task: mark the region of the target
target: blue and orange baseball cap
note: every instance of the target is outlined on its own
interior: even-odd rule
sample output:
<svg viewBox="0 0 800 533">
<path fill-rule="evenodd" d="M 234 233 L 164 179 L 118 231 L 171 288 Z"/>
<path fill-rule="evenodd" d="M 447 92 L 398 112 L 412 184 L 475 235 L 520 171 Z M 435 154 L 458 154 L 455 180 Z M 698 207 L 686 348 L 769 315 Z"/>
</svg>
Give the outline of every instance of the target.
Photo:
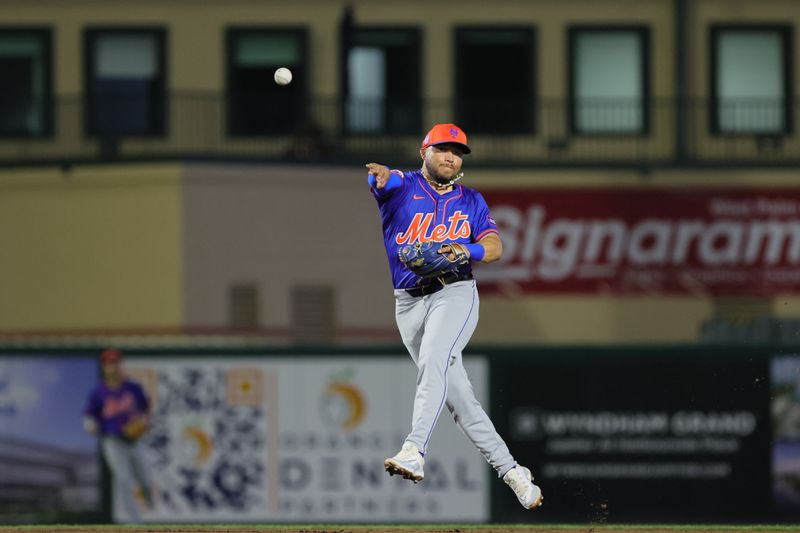
<svg viewBox="0 0 800 533">
<path fill-rule="evenodd" d="M 461 146 L 464 154 L 469 154 L 471 151 L 467 143 L 467 136 L 459 127 L 454 124 L 435 124 L 425 137 L 421 146 L 423 150 L 430 146 L 435 145 L 449 143 L 457 144 Z"/>
</svg>

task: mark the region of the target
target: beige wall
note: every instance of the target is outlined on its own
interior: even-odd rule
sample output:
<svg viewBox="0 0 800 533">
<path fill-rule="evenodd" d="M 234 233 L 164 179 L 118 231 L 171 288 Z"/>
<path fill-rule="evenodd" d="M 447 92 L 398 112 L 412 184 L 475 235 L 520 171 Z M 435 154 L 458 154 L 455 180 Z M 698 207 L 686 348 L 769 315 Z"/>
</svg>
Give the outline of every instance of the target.
<svg viewBox="0 0 800 533">
<path fill-rule="evenodd" d="M 293 167 L 246 165 L 228 166 L 192 165 L 186 171 L 186 266 L 185 295 L 187 324 L 193 327 L 227 326 L 227 289 L 233 283 L 255 283 L 261 290 L 262 328 L 289 330 L 291 286 L 299 284 L 333 285 L 336 296 L 336 321 L 339 328 L 382 332 L 394 330 L 391 288 L 375 203 L 367 192 L 363 171 L 358 168 Z M 578 344 L 675 343 L 696 341 L 702 321 L 711 317 L 718 302 L 711 298 L 675 295 L 662 297 L 586 295 L 482 296 L 481 320 L 474 338 L 477 342 L 494 343 Z M 646 175 L 636 172 L 587 171 L 473 170 L 465 179 L 465 184 L 480 187 L 593 187 L 682 188 L 694 186 L 800 186 L 800 178 L 792 171 L 739 170 L 717 171 L 661 171 Z M 800 315 L 800 298 L 788 295 L 771 299 L 767 306 L 776 317 Z"/>
<path fill-rule="evenodd" d="M 79 167 L 65 174 L 59 169 L 0 171 L 0 332 L 27 330 L 70 330 L 136 328 L 163 326 L 177 327 L 182 323 L 180 167 L 176 165 L 130 165 Z"/>
<path fill-rule="evenodd" d="M 423 28 L 424 49 L 424 92 L 428 97 L 452 97 L 453 25 L 530 24 L 538 27 L 539 84 L 541 97 L 557 98 L 565 95 L 567 59 L 565 28 L 573 24 L 641 24 L 652 26 L 653 92 L 656 97 L 673 95 L 673 4 L 673 0 L 499 0 L 494 2 L 463 0 L 457 4 L 419 0 L 305 0 L 301 2 L 286 0 L 142 0 L 133 3 L 120 0 L 0 0 L 0 25 L 52 25 L 55 31 L 56 84 L 58 94 L 74 94 L 82 91 L 82 30 L 88 25 L 165 25 L 169 31 L 170 87 L 177 89 L 220 90 L 224 85 L 224 30 L 231 25 L 289 25 L 308 26 L 311 38 L 312 83 L 315 93 L 331 95 L 338 92 L 338 24 L 344 5 L 354 5 L 358 25 L 414 25 Z M 688 35 L 691 95 L 707 95 L 708 25 L 712 23 L 800 23 L 800 4 L 794 0 L 693 0 L 687 2 Z"/>
<path fill-rule="evenodd" d="M 227 324 L 226 289 L 231 282 L 255 280 L 262 285 L 263 327 L 288 328 L 288 290 L 294 283 L 331 283 L 337 286 L 337 314 L 340 327 L 393 329 L 392 304 L 374 204 L 364 190 L 361 170 L 342 168 L 189 165 L 185 170 L 178 165 L 124 165 L 112 167 L 76 167 L 68 179 L 50 170 L 0 172 L 0 241 L 7 252 L 0 266 L 0 329 L 150 326 L 219 326 Z M 354 5 L 357 25 L 411 25 L 423 28 L 423 96 L 447 99 L 453 96 L 453 27 L 464 24 L 529 24 L 538 28 L 536 91 L 544 98 L 565 98 L 568 68 L 566 30 L 571 24 L 639 24 L 651 26 L 652 90 L 655 97 L 674 96 L 673 2 L 669 0 L 463 0 L 457 3 L 422 0 L 139 0 L 0 0 L 0 26 L 47 25 L 54 29 L 54 76 L 57 95 L 77 95 L 83 88 L 83 28 L 94 25 L 162 25 L 168 29 L 169 90 L 221 91 L 224 87 L 224 30 L 231 25 L 303 25 L 310 30 L 310 89 L 314 95 L 335 96 L 339 86 L 338 23 L 344 5 Z M 699 298 L 540 297 L 511 300 L 486 296 L 476 339 L 491 342 L 678 342 L 694 339 L 700 322 L 710 314 L 715 302 Z M 646 175 L 624 171 L 469 171 L 468 183 L 477 186 L 623 186 L 662 187 L 799 184 L 795 171 L 756 169 L 721 171 L 655 171 Z M 793 0 L 689 0 L 687 36 L 688 94 L 702 98 L 708 95 L 708 24 L 739 22 L 800 23 L 800 2 Z M 206 132 L 192 130 L 194 109 L 174 106 L 170 123 L 182 128 L 167 140 L 126 141 L 125 148 L 162 146 L 167 151 L 204 145 Z M 61 110 L 56 122 L 65 152 L 94 154 L 93 142 L 83 140 L 79 108 Z M 547 149 L 525 139 L 507 138 L 501 146 L 510 153 Z M 797 298 L 776 298 L 770 303 L 776 315 L 797 316 Z M 616 139 L 590 142 L 604 155 L 626 147 Z M 470 138 L 476 152 L 498 148 L 497 139 Z M 23 145 L 22 149 L 59 153 L 44 140 Z M 424 123 L 451 119 L 447 112 L 429 110 Z M 286 147 L 283 139 L 258 148 L 278 154 Z M 0 142 L 0 154 L 20 151 L 19 143 Z M 239 149 L 238 141 L 215 139 L 213 146 Z M 345 251 L 338 244 L 343 235 L 360 244 Z M 418 138 L 408 138 L 398 147 L 414 152 Z M 753 138 L 746 138 L 738 149 L 754 151 Z M 708 150 L 730 149 L 705 138 Z M 315 213 L 313 218 L 297 219 L 299 208 Z M 542 141 L 563 131 L 537 133 Z M 664 138 L 654 140 L 672 145 L 668 126 Z M 364 273 L 352 265 L 377 265 Z M 253 148 L 244 141 L 240 148 L 251 156 Z M 513 81 L 513 72 L 498 82 Z M 654 120 L 673 121 L 669 115 Z"/>
<path fill-rule="evenodd" d="M 775 24 L 792 26 L 794 34 L 792 56 L 792 86 L 795 94 L 789 95 L 789 101 L 794 113 L 793 121 L 796 125 L 800 116 L 795 102 L 800 80 L 800 70 L 797 66 L 798 48 L 798 28 L 800 28 L 800 3 L 792 0 L 773 0 L 765 2 L 758 2 L 742 0 L 705 0 L 698 2 L 687 1 L 689 22 L 687 32 L 688 49 L 695 52 L 688 55 L 686 59 L 688 63 L 687 94 L 692 97 L 707 97 L 710 93 L 711 65 L 709 29 L 710 25 L 766 25 Z M 699 108 L 697 113 L 690 113 L 691 118 L 697 126 L 691 134 L 697 136 L 697 148 L 700 153 L 721 155 L 730 154 L 733 149 L 737 157 L 752 157 L 757 158 L 761 156 L 754 135 L 744 135 L 736 139 L 735 145 L 731 145 L 730 139 L 711 135 L 707 124 L 708 118 L 705 108 Z M 795 154 L 800 147 L 800 139 L 795 125 L 793 134 L 782 137 L 783 151 Z"/>
<path fill-rule="evenodd" d="M 662 67 L 653 71 L 654 79 L 653 87 L 655 96 L 664 96 L 672 93 L 672 9 L 671 0 L 634 0 L 608 1 L 586 0 L 498 1 L 494 2 L 474 1 L 459 2 L 456 9 L 453 4 L 418 1 L 407 2 L 387 2 L 367 1 L 354 3 L 359 24 L 385 24 L 387 20 L 395 24 L 421 25 L 424 29 L 425 48 L 424 75 L 426 95 L 439 98 L 453 98 L 453 74 L 454 43 L 453 28 L 458 25 L 532 25 L 538 29 L 538 57 L 539 69 L 536 73 L 539 95 L 545 98 L 561 98 L 566 94 L 567 42 L 565 31 L 568 26 L 579 24 L 640 24 L 653 26 L 652 48 L 655 52 L 654 60 Z M 500 78 L 497 83 L 506 83 L 507 79 Z M 505 73 L 510 79 L 514 73 Z"/>
<path fill-rule="evenodd" d="M 339 51 L 339 21 L 345 5 L 354 5 L 357 26 L 415 26 L 422 29 L 423 49 L 422 67 L 423 97 L 448 103 L 454 96 L 454 28 L 459 25 L 511 24 L 537 27 L 536 95 L 539 99 L 561 101 L 567 97 L 568 62 L 567 29 L 575 24 L 644 25 L 651 29 L 650 94 L 656 99 L 674 98 L 675 84 L 674 2 L 670 0 L 501 0 L 463 0 L 457 3 L 420 0 L 193 0 L 144 0 L 136 2 L 117 0 L 0 0 L 0 26 L 45 24 L 54 28 L 55 88 L 58 95 L 79 95 L 83 87 L 83 29 L 90 25 L 164 26 L 168 31 L 168 87 L 170 91 L 208 91 L 215 96 L 225 88 L 225 29 L 231 26 L 305 26 L 309 32 L 309 88 L 313 96 L 330 97 L 338 95 L 340 80 Z M 794 24 L 800 23 L 800 3 L 793 0 L 687 0 L 687 95 L 703 99 L 708 97 L 708 27 L 712 23 L 761 22 Z M 170 129 L 165 139 L 125 142 L 122 152 L 128 155 L 211 151 L 252 156 L 253 145 L 225 137 L 222 102 L 175 99 L 170 107 Z M 618 138 L 573 137 L 563 156 L 629 160 L 641 157 L 667 160 L 674 152 L 674 109 L 664 106 L 652 109 L 650 135 Z M 91 157 L 97 148 L 83 136 L 81 108 L 78 103 L 58 108 L 56 139 L 36 142 L 21 147 L 17 141 L 0 141 L 0 156 L 52 156 L 52 152 Z M 707 109 L 702 105 L 689 112 L 691 149 L 699 156 L 722 160 L 734 149 L 739 157 L 762 157 L 753 135 L 735 139 L 712 137 L 707 132 Z M 523 160 L 552 158 L 547 141 L 567 137 L 565 108 L 539 109 L 536 134 L 508 139 L 508 156 Z M 424 111 L 423 124 L 453 120 L 450 105 L 431 105 Z M 311 115 L 328 131 L 338 131 L 338 114 L 315 107 Z M 287 148 L 288 139 L 258 145 L 260 156 L 277 157 Z M 783 154 L 795 154 L 800 148 L 800 136 L 793 134 L 784 138 Z M 496 139 L 473 137 L 476 151 L 492 153 Z M 514 83 L 514 72 L 499 73 L 498 83 Z"/>
<path fill-rule="evenodd" d="M 793 53 L 796 60 L 798 43 L 797 36 L 798 26 L 800 26 L 800 3 L 793 0 L 772 0 L 763 2 L 742 0 L 704 0 L 697 2 L 687 1 L 689 23 L 687 36 L 690 49 L 704 52 L 693 54 L 686 60 L 690 62 L 689 95 L 707 95 L 710 89 L 709 82 L 710 56 L 707 52 L 709 40 L 708 27 L 714 24 L 751 24 L 755 25 L 770 24 L 786 24 L 794 26 L 795 36 Z M 793 84 L 796 92 L 800 79 L 800 72 L 795 62 Z"/>
<path fill-rule="evenodd" d="M 641 297 L 557 296 L 515 298 L 485 297 L 481 298 L 481 318 L 474 341 L 496 344 L 532 343 L 537 344 L 628 344 L 691 343 L 697 340 L 700 324 L 711 315 L 712 304 L 708 299 L 685 297 L 667 297 L 661 298 Z"/>
<path fill-rule="evenodd" d="M 393 328 L 393 298 L 376 203 L 369 192 L 364 172 L 357 168 L 339 168 L 243 165 L 188 165 L 185 174 L 185 304 L 187 324 L 193 328 L 228 326 L 228 288 L 235 283 L 256 284 L 260 290 L 261 327 L 283 330 L 290 328 L 290 294 L 295 285 L 327 285 L 335 288 L 336 321 L 339 328 L 377 330 Z"/>
<path fill-rule="evenodd" d="M 191 89 L 219 91 L 225 86 L 224 30 L 231 25 L 291 25 L 308 26 L 311 37 L 310 57 L 314 58 L 312 81 L 321 94 L 330 94 L 336 86 L 333 80 L 339 76 L 333 69 L 337 52 L 330 44 L 343 3 L 338 1 L 316 0 L 297 2 L 284 1 L 258 2 L 245 0 L 225 1 L 195 1 L 183 0 L 163 1 L 147 0 L 135 2 L 116 0 L 81 0 L 66 2 L 59 0 L 32 0 L 24 2 L 0 0 L 0 25 L 52 25 L 54 30 L 56 92 L 60 94 L 79 94 L 83 88 L 83 29 L 88 26 L 164 26 L 168 31 L 168 86 L 173 90 Z"/>
<path fill-rule="evenodd" d="M 301 1 L 279 0 L 254 1 L 250 0 L 141 0 L 134 3 L 120 0 L 0 0 L 0 19 L 3 25 L 54 25 L 57 93 L 74 94 L 82 90 L 82 29 L 88 25 L 165 25 L 169 31 L 170 86 L 175 89 L 220 90 L 224 85 L 224 29 L 232 25 L 300 25 L 308 27 L 311 38 L 312 82 L 315 94 L 330 95 L 338 92 L 338 24 L 344 5 L 354 5 L 358 25 L 412 25 L 422 27 L 424 42 L 424 93 L 432 97 L 451 97 L 453 27 L 459 24 L 531 24 L 539 27 L 539 57 L 542 67 L 538 75 L 543 97 L 560 97 L 564 92 L 566 56 L 564 29 L 566 24 L 600 22 L 653 24 L 656 60 L 663 63 L 654 83 L 656 94 L 670 94 L 671 0 L 619 0 L 610 2 L 593 0 L 542 0 L 535 2 L 515 0 L 488 2 L 481 0 L 462 0 L 456 4 L 418 0 L 305 0 Z"/>
<path fill-rule="evenodd" d="M 340 331 L 358 331 L 383 337 L 394 335 L 393 297 L 375 202 L 367 191 L 363 170 L 356 167 L 283 166 L 238 164 L 134 165 L 76 167 L 67 175 L 56 169 L 0 171 L 0 244 L 5 253 L 0 264 L 0 332 L 27 330 L 71 330 L 221 328 L 228 327 L 228 288 L 235 283 L 254 283 L 260 288 L 261 328 L 286 332 L 291 326 L 291 288 L 297 285 L 327 285 L 334 288 L 336 325 Z M 695 341 L 702 321 L 710 317 L 721 301 L 691 296 L 538 295 L 518 297 L 483 295 L 481 320 L 474 340 L 489 343 L 582 344 L 675 343 Z M 645 175 L 631 171 L 533 171 L 469 170 L 464 183 L 476 187 L 595 187 L 682 188 L 694 186 L 800 186 L 800 177 L 792 170 L 728 170 L 658 171 Z M 774 317 L 800 316 L 800 296 L 780 295 L 765 302 Z"/>
</svg>

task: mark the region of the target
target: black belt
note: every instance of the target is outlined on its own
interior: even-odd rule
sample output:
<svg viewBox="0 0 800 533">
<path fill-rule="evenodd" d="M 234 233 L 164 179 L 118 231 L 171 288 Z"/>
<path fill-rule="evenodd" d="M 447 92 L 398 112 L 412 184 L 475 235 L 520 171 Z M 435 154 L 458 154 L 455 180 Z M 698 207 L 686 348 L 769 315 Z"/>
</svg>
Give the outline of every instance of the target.
<svg viewBox="0 0 800 533">
<path fill-rule="evenodd" d="M 406 292 L 413 297 L 418 297 L 432 294 L 439 291 L 446 285 L 460 281 L 469 280 L 473 278 L 471 271 L 465 274 L 455 272 L 451 272 L 437 278 L 434 278 L 432 282 L 428 284 L 415 287 L 411 289 L 406 289 Z"/>
</svg>

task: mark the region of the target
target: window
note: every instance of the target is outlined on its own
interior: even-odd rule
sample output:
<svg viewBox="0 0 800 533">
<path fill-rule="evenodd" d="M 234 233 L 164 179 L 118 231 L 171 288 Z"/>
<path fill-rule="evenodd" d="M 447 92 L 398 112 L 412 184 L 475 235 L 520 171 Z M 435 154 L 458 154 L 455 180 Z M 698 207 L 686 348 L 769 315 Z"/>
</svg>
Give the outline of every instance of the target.
<svg viewBox="0 0 800 533">
<path fill-rule="evenodd" d="M 711 125 L 713 133 L 760 133 L 767 134 L 784 133 L 791 130 L 791 118 L 788 99 L 792 93 L 791 84 L 791 29 L 787 26 L 765 27 L 717 27 L 711 28 Z"/>
<path fill-rule="evenodd" d="M 86 117 L 88 134 L 96 136 L 153 136 L 163 134 L 165 129 L 166 94 L 165 89 L 165 32 L 160 29 L 91 29 L 86 31 Z"/>
<path fill-rule="evenodd" d="M 573 27 L 569 32 L 570 74 L 570 124 L 572 132 L 578 134 L 646 134 L 648 130 L 648 80 L 647 65 L 649 50 L 649 31 L 643 27 L 619 28 L 591 27 Z"/>
<path fill-rule="evenodd" d="M 228 134 L 244 136 L 289 134 L 303 126 L 307 116 L 308 103 L 307 38 L 306 30 L 301 28 L 233 28 L 228 30 L 228 85 L 227 98 Z M 280 87 L 274 81 L 274 72 L 281 67 L 289 68 L 293 75 L 292 83 Z"/>
<path fill-rule="evenodd" d="M 0 90 L 0 136 L 26 137 L 31 136 L 45 136 L 52 133 L 52 120 L 51 51 L 51 31 L 46 29 L 0 29 L 0 72 L 2 72 L 2 90 Z"/>
<path fill-rule="evenodd" d="M 499 28 L 464 27 L 456 29 L 456 69 L 454 93 L 457 122 L 468 134 L 482 133 L 499 134 L 529 133 L 533 131 L 534 73 L 536 69 L 534 51 L 534 28 L 509 27 Z"/>
<path fill-rule="evenodd" d="M 421 74 L 420 31 L 414 28 L 352 28 L 346 41 L 345 62 L 343 78 L 345 100 L 344 115 L 345 130 L 350 133 L 380 132 L 385 133 L 418 133 L 421 128 Z"/>
</svg>

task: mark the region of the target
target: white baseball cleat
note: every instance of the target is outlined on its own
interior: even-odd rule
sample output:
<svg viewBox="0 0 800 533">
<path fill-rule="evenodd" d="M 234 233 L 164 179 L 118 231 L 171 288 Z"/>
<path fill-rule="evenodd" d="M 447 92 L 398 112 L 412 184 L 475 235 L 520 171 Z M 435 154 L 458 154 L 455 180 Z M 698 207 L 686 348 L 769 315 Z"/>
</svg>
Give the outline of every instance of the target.
<svg viewBox="0 0 800 533">
<path fill-rule="evenodd" d="M 541 489 L 533 483 L 533 478 L 529 469 L 520 465 L 516 465 L 503 476 L 503 480 L 515 493 L 522 506 L 527 509 L 534 509 L 542 504 L 543 498 Z"/>
<path fill-rule="evenodd" d="M 423 466 L 425 462 L 416 445 L 407 441 L 395 456 L 385 460 L 384 465 L 387 472 L 392 476 L 396 474 L 400 475 L 405 479 L 411 480 L 416 484 L 424 478 Z"/>
</svg>

